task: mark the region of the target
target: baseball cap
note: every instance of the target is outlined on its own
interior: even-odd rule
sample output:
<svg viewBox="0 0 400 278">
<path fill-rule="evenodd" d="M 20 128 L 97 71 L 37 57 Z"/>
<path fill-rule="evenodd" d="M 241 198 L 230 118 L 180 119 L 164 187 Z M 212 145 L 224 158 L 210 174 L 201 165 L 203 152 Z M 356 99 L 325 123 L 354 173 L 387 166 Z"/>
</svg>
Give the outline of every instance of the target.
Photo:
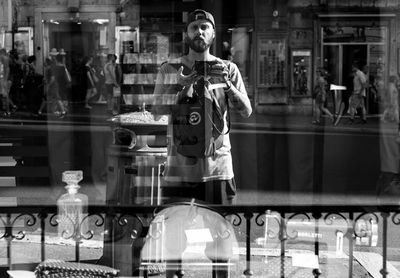
<svg viewBox="0 0 400 278">
<path fill-rule="evenodd" d="M 187 22 L 186 27 L 192 22 L 196 21 L 197 20 L 203 20 L 201 19 L 207 20 L 212 24 L 214 29 L 215 29 L 215 23 L 214 18 L 212 14 L 204 10 L 200 9 L 196 9 L 188 15 L 188 19 Z"/>
</svg>

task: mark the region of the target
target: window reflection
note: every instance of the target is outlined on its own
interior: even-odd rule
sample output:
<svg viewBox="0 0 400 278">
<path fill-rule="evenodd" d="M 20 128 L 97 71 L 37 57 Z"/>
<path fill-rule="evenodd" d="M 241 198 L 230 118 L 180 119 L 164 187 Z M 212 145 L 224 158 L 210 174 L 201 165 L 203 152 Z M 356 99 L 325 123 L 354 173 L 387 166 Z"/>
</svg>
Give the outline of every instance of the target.
<svg viewBox="0 0 400 278">
<path fill-rule="evenodd" d="M 221 112 L 210 117 L 223 119 L 225 136 L 224 154 L 229 158 L 220 164 L 231 166 L 223 193 L 228 193 L 230 208 L 239 208 L 243 205 L 270 206 L 320 205 L 324 208 L 336 205 L 345 208 L 355 205 L 398 205 L 400 195 L 399 158 L 399 119 L 400 59 L 399 41 L 400 11 L 397 1 L 262 1 L 158 0 L 136 1 L 86 0 L 60 1 L 4 1 L 0 2 L 0 95 L 0 195 L 13 205 L 53 205 L 65 191 L 61 176 L 66 170 L 83 170 L 82 192 L 89 197 L 89 206 L 154 206 L 208 194 L 206 206 L 216 202 L 211 196 L 217 186 L 213 181 L 198 189 L 189 180 L 185 191 L 178 186 L 168 191 L 166 177 L 182 180 L 182 172 L 167 166 L 173 159 L 170 151 L 174 141 L 171 111 L 176 111 L 185 84 L 178 84 L 180 59 L 189 53 L 196 42 L 188 39 L 186 27 L 190 12 L 197 8 L 210 11 L 214 19 L 215 35 L 209 53 L 224 60 L 220 66 L 233 63 L 235 76 L 225 81 L 226 73 L 214 79 L 204 78 L 204 86 L 220 84 L 208 91 L 218 93 Z M 336 253 L 337 242 L 366 247 L 376 244 L 381 248 L 381 222 L 367 218 L 349 222 L 357 233 L 351 243 L 344 224 L 339 227 L 343 234 L 331 232 L 319 218 L 301 223 L 295 216 L 289 227 L 290 243 L 294 245 L 305 239 L 307 246 L 318 240 L 323 248 Z M 141 237 L 141 245 L 116 224 L 120 221 L 108 216 L 96 240 L 105 243 L 101 263 L 115 263 L 125 277 L 141 271 L 138 258 L 145 236 Z M 263 252 L 282 243 L 277 236 L 275 241 L 267 237 L 280 231 L 274 225 L 281 215 L 252 230 L 251 238 Z M 183 166 L 185 177 L 195 177 L 210 164 L 188 155 Z M 233 83 L 248 98 L 253 114 L 248 118 L 241 117 L 251 109 L 238 109 L 238 99 L 225 99 L 233 93 L 228 89 Z M 239 243 L 237 254 L 241 264 L 245 256 L 246 226 L 242 225 L 232 227 Z M 274 253 L 264 257 L 258 256 L 256 273 L 263 277 L 265 263 L 279 261 Z M 141 220 L 128 216 L 127 227 L 140 234 Z M 181 115 L 185 124 L 196 124 L 199 118 L 208 114 Z M 204 182 L 225 176 L 218 163 Z M 196 62 L 190 60 L 182 72 L 183 77 L 189 76 Z M 366 80 L 361 82 L 353 67 L 355 63 Z M 149 229 L 152 218 L 147 216 L 144 230 Z M 322 231 L 314 232 L 317 225 L 323 226 Z M 121 249 L 108 244 L 117 241 Z M 358 105 L 354 105 L 354 95 L 358 95 Z M 188 95 L 196 90 L 185 88 Z M 204 58 L 196 53 L 196 61 Z M 190 101 L 179 107 L 189 107 Z M 273 225 L 272 233 L 267 227 Z"/>
</svg>

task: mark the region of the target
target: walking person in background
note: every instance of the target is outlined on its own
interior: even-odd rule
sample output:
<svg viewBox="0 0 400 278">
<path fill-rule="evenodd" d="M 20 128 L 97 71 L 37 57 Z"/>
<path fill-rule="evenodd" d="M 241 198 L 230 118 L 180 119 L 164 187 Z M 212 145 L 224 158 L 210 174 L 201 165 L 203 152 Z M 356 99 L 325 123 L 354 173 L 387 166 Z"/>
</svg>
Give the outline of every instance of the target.
<svg viewBox="0 0 400 278">
<path fill-rule="evenodd" d="M 56 48 L 52 48 L 50 52 L 49 53 L 50 59 L 52 62 L 54 66 L 56 63 L 56 57 L 59 53 Z"/>
<path fill-rule="evenodd" d="M 24 75 L 22 61 L 22 56 L 18 54 L 16 50 L 11 50 L 9 53 L 10 62 L 9 65 L 10 69 L 9 78 L 10 86 L 9 93 L 9 97 L 15 105 L 21 106 L 22 102 L 21 98 L 23 86 L 23 81 Z"/>
<path fill-rule="evenodd" d="M 397 80 L 397 76 L 393 75 L 389 77 L 389 80 L 387 92 L 384 96 L 383 103 L 383 109 L 384 109 L 382 114 L 381 119 L 384 122 L 388 122 L 399 123 L 399 99 L 398 101 L 399 95 L 398 90 L 396 86 Z"/>
<path fill-rule="evenodd" d="M 120 90 L 121 85 L 123 82 L 123 76 L 122 69 L 120 64 L 115 62 L 115 74 L 117 83 L 119 86 L 116 90 L 113 95 L 113 113 L 114 115 L 120 113 L 120 108 L 122 99 L 121 96 L 121 88 Z M 117 60 L 117 57 L 114 53 L 115 60 Z M 141 86 L 141 91 L 143 91 L 143 86 Z"/>
<path fill-rule="evenodd" d="M 339 105 L 339 111 L 337 115 L 336 114 L 336 119 L 334 125 L 335 126 L 339 125 L 341 119 L 345 114 L 349 113 L 349 101 L 353 86 L 353 74 L 351 73 L 345 77 L 344 84 L 346 88 L 346 90 L 342 91 L 342 95 L 340 104 Z"/>
<path fill-rule="evenodd" d="M 349 109 L 350 107 L 350 124 L 354 123 L 354 119 L 357 109 L 361 109 L 362 124 L 366 124 L 366 113 L 365 102 L 364 98 L 366 95 L 367 82 L 367 78 L 365 74 L 359 68 L 359 66 L 356 61 L 352 66 L 353 78 L 353 92 L 350 98 Z"/>
<path fill-rule="evenodd" d="M 92 66 L 93 61 L 92 57 L 86 56 L 83 61 L 84 65 L 84 74 L 83 83 L 86 91 L 85 102 L 85 106 L 83 106 L 87 109 L 92 109 L 92 106 L 89 105 L 90 100 L 97 94 L 96 83 L 96 78 L 94 74 L 94 70 Z"/>
<path fill-rule="evenodd" d="M 64 68 L 64 72 L 65 86 L 64 92 L 61 93 L 60 96 L 62 99 L 65 110 L 68 112 L 69 106 L 69 100 L 71 99 L 71 95 L 72 79 L 69 71 L 66 64 L 66 56 L 67 54 L 63 48 L 61 48 L 59 54 L 62 57 L 61 62 Z M 61 95 L 64 94 L 64 96 Z"/>
<path fill-rule="evenodd" d="M 46 104 L 50 105 L 51 108 L 46 110 L 51 111 L 57 115 L 65 115 L 66 111 L 64 107 L 58 92 L 58 88 L 53 69 L 54 65 L 53 60 L 48 57 L 45 61 L 44 78 L 45 82 L 44 87 L 44 92 L 43 99 L 38 112 L 39 115 L 42 115 L 43 111 L 46 107 Z"/>
<path fill-rule="evenodd" d="M 70 86 L 70 77 L 65 66 L 64 62 L 64 57 L 62 54 L 58 54 L 55 59 L 56 63 L 53 70 L 54 70 L 54 75 L 58 90 L 58 94 L 63 104 L 63 110 L 62 115 L 65 115 L 67 111 L 68 103 L 68 97 L 69 93 L 68 93 Z"/>
<path fill-rule="evenodd" d="M 102 56 L 106 54 L 98 54 L 93 64 L 94 73 L 97 79 L 96 85 L 97 93 L 97 102 L 101 103 L 102 102 L 106 100 L 105 93 L 105 76 L 104 69 L 106 62 L 106 60 L 104 56 Z"/>
<path fill-rule="evenodd" d="M 317 72 L 317 76 L 316 85 L 314 89 L 313 95 L 315 100 L 314 112 L 314 119 L 312 123 L 315 124 L 320 124 L 321 120 L 322 113 L 324 113 L 329 117 L 333 124 L 334 120 L 334 116 L 332 114 L 325 106 L 326 101 L 327 97 L 327 88 L 328 84 L 326 80 L 326 71 L 323 69 L 319 69 Z"/>
<path fill-rule="evenodd" d="M 107 62 L 104 67 L 105 81 L 106 98 L 107 104 L 107 112 L 112 113 L 114 106 L 114 97 L 113 99 L 114 88 L 119 88 L 120 86 L 118 80 L 117 82 L 116 73 L 116 55 L 112 54 L 108 54 L 107 57 Z"/>
<path fill-rule="evenodd" d="M 11 85 L 10 64 L 10 60 L 5 49 L 0 49 L 0 95 L 2 103 L 2 107 L 4 111 L 3 114 L 5 116 L 9 116 L 10 114 L 10 107 L 11 107 L 16 110 L 16 107 L 12 101 L 9 97 L 9 93 Z"/>
<path fill-rule="evenodd" d="M 20 102 L 20 108 L 21 106 L 23 110 L 28 110 L 28 108 L 29 102 L 28 104 L 29 93 L 30 93 L 28 88 L 26 88 L 26 84 L 28 76 L 30 70 L 30 66 L 28 60 L 28 55 L 24 54 L 20 55 L 21 59 L 22 63 L 21 62 L 22 72 L 22 79 L 21 88 L 19 96 Z"/>
<path fill-rule="evenodd" d="M 37 73 L 36 68 L 36 56 L 33 55 L 28 57 L 28 66 L 29 64 L 27 76 L 25 80 L 25 89 L 27 100 L 27 107 L 30 113 L 36 115 L 40 104 L 37 103 L 38 97 L 42 95 L 43 87 L 43 76 Z"/>
<path fill-rule="evenodd" d="M 377 84 L 378 84 L 377 79 L 378 79 L 378 75 L 374 76 L 375 75 L 371 74 L 369 76 L 369 91 L 368 98 L 369 110 L 370 114 L 378 114 L 379 112 L 379 94 Z"/>
<path fill-rule="evenodd" d="M 221 57 L 222 59 L 232 61 L 233 59 L 232 49 L 228 41 L 223 41 L 222 46 L 223 48 Z"/>
<path fill-rule="evenodd" d="M 6 99 L 6 95 L 8 84 L 8 75 L 9 73 L 8 60 L 6 56 L 6 52 L 5 49 L 0 49 L 0 95 L 2 99 L 2 101 L 3 107 L 8 106 L 8 102 Z"/>
</svg>

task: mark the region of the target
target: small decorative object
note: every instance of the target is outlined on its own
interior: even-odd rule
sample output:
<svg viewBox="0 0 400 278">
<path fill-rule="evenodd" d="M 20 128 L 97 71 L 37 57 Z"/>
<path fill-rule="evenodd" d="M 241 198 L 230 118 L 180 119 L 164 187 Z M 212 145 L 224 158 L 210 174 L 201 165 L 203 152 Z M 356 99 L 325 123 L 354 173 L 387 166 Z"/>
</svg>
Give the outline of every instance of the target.
<svg viewBox="0 0 400 278">
<path fill-rule="evenodd" d="M 78 183 L 83 179 L 83 175 L 82 171 L 65 171 L 62 175 L 62 181 L 68 184 L 65 187 L 68 192 L 64 194 L 57 200 L 58 212 L 58 228 L 59 236 L 65 239 L 74 238 L 79 238 L 82 232 L 84 233 L 88 231 L 87 225 L 84 219 L 87 214 L 88 201 L 88 197 L 84 194 L 78 193 L 79 186 Z"/>
</svg>

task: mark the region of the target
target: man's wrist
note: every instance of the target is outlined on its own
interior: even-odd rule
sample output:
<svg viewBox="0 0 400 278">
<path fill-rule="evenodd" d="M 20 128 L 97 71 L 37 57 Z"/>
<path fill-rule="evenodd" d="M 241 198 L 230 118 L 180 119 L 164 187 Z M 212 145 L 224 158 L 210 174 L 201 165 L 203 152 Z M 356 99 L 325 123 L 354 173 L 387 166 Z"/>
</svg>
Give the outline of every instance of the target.
<svg viewBox="0 0 400 278">
<path fill-rule="evenodd" d="M 232 88 L 233 85 L 231 81 L 229 80 L 228 79 L 225 83 L 226 87 L 224 89 L 225 92 L 230 92 Z"/>
</svg>

